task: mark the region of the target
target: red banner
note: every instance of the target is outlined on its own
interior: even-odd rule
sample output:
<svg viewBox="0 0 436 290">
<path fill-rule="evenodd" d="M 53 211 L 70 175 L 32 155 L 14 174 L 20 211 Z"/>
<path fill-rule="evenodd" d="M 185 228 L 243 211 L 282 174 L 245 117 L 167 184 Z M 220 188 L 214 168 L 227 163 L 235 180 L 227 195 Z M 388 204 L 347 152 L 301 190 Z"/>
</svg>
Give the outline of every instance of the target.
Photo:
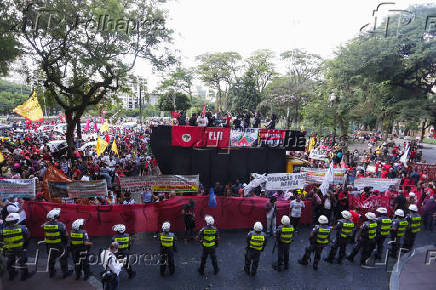
<svg viewBox="0 0 436 290">
<path fill-rule="evenodd" d="M 70 231 L 73 220 L 83 217 L 86 221 L 85 228 L 91 236 L 113 235 L 112 226 L 119 223 L 125 224 L 128 233 L 147 232 L 154 232 L 160 230 L 161 224 L 165 221 L 170 221 L 172 231 L 184 231 L 184 221 L 182 211 L 183 206 L 191 199 L 195 202 L 196 231 L 205 225 L 204 216 L 208 214 L 214 216 L 217 228 L 224 229 L 251 228 L 257 220 L 266 226 L 266 212 L 265 207 L 268 199 L 259 197 L 246 198 L 232 197 L 217 197 L 217 208 L 208 208 L 208 197 L 187 197 L 179 196 L 163 202 L 149 204 L 131 205 L 98 206 L 88 205 L 69 205 L 53 203 L 33 202 L 25 202 L 25 208 L 27 216 L 27 223 L 33 237 L 42 237 L 41 225 L 46 221 L 46 215 L 52 208 L 61 207 L 61 216 L 60 221 L 64 222 Z M 306 206 L 303 210 L 300 224 L 310 224 L 312 220 L 312 210 L 311 201 L 305 201 Z M 277 224 L 280 224 L 281 216 L 289 213 L 289 201 L 278 201 L 277 206 Z"/>
<path fill-rule="evenodd" d="M 363 199 L 360 197 L 351 196 L 349 206 L 350 204 L 350 209 L 359 208 L 358 212 L 362 215 L 363 215 L 368 212 L 372 212 L 375 213 L 377 208 L 382 207 L 387 208 L 388 212 L 388 216 L 392 216 L 392 208 L 390 205 L 390 201 L 389 197 L 381 196 L 372 196 L 367 199 Z"/>
<path fill-rule="evenodd" d="M 205 133 L 206 147 L 229 147 L 230 133 L 231 129 L 230 128 L 210 127 L 206 127 L 205 129 Z"/>
<path fill-rule="evenodd" d="M 436 180 L 436 164 L 434 165 L 427 164 L 423 163 L 409 163 L 410 167 L 416 168 L 419 173 L 421 173 L 421 172 L 426 175 L 427 175 L 427 179 L 431 181 L 432 180 Z"/>
<path fill-rule="evenodd" d="M 172 126 L 172 146 L 191 147 L 204 147 L 204 133 L 205 127 L 183 126 Z"/>
</svg>

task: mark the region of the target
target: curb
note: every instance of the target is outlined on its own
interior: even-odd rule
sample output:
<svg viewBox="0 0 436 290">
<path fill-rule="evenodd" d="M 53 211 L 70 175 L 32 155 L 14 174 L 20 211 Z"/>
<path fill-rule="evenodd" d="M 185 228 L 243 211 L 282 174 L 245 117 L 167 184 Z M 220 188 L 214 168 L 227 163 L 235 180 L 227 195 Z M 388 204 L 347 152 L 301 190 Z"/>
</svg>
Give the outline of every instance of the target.
<svg viewBox="0 0 436 290">
<path fill-rule="evenodd" d="M 400 284 L 399 286 L 400 276 L 402 271 L 407 262 L 413 258 L 416 254 L 420 253 L 426 253 L 428 250 L 436 248 L 435 247 L 434 245 L 428 245 L 426 246 L 425 246 L 414 249 L 411 255 L 403 256 L 393 267 L 393 269 L 397 267 L 398 271 L 395 271 L 391 273 L 391 275 L 389 283 L 389 289 L 392 290 L 400 290 Z"/>
</svg>

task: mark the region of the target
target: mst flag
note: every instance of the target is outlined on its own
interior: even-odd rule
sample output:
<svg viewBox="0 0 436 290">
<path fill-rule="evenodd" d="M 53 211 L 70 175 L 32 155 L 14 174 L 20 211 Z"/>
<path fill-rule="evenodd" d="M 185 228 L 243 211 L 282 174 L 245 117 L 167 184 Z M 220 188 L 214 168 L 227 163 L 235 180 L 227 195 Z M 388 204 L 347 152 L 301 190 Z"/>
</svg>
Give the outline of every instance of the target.
<svg viewBox="0 0 436 290">
<path fill-rule="evenodd" d="M 205 129 L 204 127 L 182 126 L 172 126 L 172 146 L 191 147 L 205 147 L 205 140 L 204 135 Z"/>
<path fill-rule="evenodd" d="M 111 150 L 117 155 L 119 155 L 118 149 L 115 139 L 112 144 Z"/>
<path fill-rule="evenodd" d="M 33 91 L 28 100 L 23 104 L 16 107 L 13 111 L 14 112 L 20 115 L 28 120 L 32 122 L 39 122 L 43 120 L 43 112 L 37 98 L 36 90 L 33 90 Z"/>
<path fill-rule="evenodd" d="M 109 143 L 104 140 L 100 138 L 98 138 L 97 141 L 96 148 L 96 152 L 99 157 L 106 149 L 108 145 L 108 144 Z"/>
</svg>

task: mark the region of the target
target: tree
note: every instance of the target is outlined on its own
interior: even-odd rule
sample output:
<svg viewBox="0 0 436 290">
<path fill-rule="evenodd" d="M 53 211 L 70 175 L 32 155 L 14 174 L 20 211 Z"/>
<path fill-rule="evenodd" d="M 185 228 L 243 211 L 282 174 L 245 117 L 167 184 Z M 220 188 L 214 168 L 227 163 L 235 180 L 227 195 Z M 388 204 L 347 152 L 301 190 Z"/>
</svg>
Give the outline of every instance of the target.
<svg viewBox="0 0 436 290">
<path fill-rule="evenodd" d="M 0 10 L 1 14 L 0 21 L 0 75 L 7 75 L 10 67 L 11 63 L 18 58 L 21 53 L 20 45 L 15 37 L 13 27 L 13 21 L 11 21 L 14 17 L 14 15 L 10 9 L 9 10 L 11 4 L 10 1 L 5 1 L 1 0 L 0 3 Z"/>
<path fill-rule="evenodd" d="M 238 62 L 242 59 L 241 55 L 235 52 L 225 52 L 221 53 L 217 53 L 211 54 L 209 53 L 201 55 L 196 58 L 200 63 L 197 67 L 197 73 L 202 81 L 208 86 L 217 90 L 216 109 L 218 111 L 229 108 L 230 106 L 230 101 L 228 97 L 228 91 L 235 80 L 237 76 L 237 72 L 240 67 Z"/>
<path fill-rule="evenodd" d="M 256 84 L 256 88 L 259 94 L 262 94 L 264 90 L 267 85 L 276 74 L 274 65 L 273 61 L 274 57 L 274 53 L 270 50 L 265 49 L 263 50 L 258 50 L 253 53 L 251 57 L 249 57 L 246 61 L 248 68 L 248 70 L 254 79 Z"/>
<path fill-rule="evenodd" d="M 191 104 L 191 103 L 187 95 L 179 92 L 175 92 L 173 91 L 171 92 L 170 92 L 160 96 L 158 100 L 158 105 L 159 110 L 164 111 L 171 111 L 169 112 L 178 111 L 185 111 L 190 108 Z"/>
<path fill-rule="evenodd" d="M 10 12 L 16 15 L 16 26 L 21 25 L 17 36 L 26 54 L 37 67 L 36 72 L 43 71 L 43 78 L 33 81 L 40 82 L 48 90 L 65 112 L 67 124 L 66 138 L 70 155 L 73 147 L 74 129 L 88 106 L 96 105 L 106 97 L 110 97 L 122 87 L 128 87 L 128 77 L 138 58 L 148 59 L 155 67 L 161 68 L 173 63 L 174 59 L 162 45 L 171 40 L 171 31 L 166 26 L 166 15 L 160 7 L 162 1 L 122 0 L 99 0 L 93 1 L 71 0 L 49 0 L 39 1 L 37 5 L 32 1 L 8 1 Z M 29 72 L 35 72 L 29 67 Z"/>
<path fill-rule="evenodd" d="M 243 110 L 254 111 L 261 100 L 261 95 L 258 89 L 258 85 L 257 80 L 258 80 L 255 76 L 255 72 L 253 69 L 249 69 L 244 75 L 243 77 L 237 79 L 231 88 L 229 93 L 232 99 L 232 111 L 241 111 Z"/>
<path fill-rule="evenodd" d="M 192 102 L 192 88 L 194 76 L 194 70 L 181 67 L 177 67 L 174 71 L 169 74 L 168 78 L 164 79 L 161 83 L 157 90 L 163 92 L 173 91 L 180 92 L 184 93 L 188 95 Z"/>
</svg>

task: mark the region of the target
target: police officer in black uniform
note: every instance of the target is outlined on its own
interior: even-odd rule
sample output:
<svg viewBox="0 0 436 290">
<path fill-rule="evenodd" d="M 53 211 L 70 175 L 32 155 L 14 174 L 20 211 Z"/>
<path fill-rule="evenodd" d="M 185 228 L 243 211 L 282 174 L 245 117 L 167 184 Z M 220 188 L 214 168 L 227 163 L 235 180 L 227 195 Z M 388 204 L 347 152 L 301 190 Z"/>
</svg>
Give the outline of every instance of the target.
<svg viewBox="0 0 436 290">
<path fill-rule="evenodd" d="M 365 214 L 366 220 L 361 226 L 357 238 L 357 242 L 351 254 L 346 258 L 352 263 L 356 254 L 362 249 L 361 255 L 360 262 L 361 267 L 365 268 L 369 268 L 367 261 L 375 247 L 375 242 L 377 227 L 376 215 L 370 211 Z"/>
<path fill-rule="evenodd" d="M 76 276 L 76 280 L 80 279 L 82 272 L 82 268 L 84 273 L 84 280 L 88 279 L 90 275 L 89 258 L 89 249 L 92 244 L 89 240 L 89 238 L 86 230 L 83 230 L 84 223 L 84 219 L 76 219 L 72 224 L 72 230 L 70 234 L 71 250 L 75 267 Z"/>
<path fill-rule="evenodd" d="M 259 221 L 254 224 L 254 230 L 250 231 L 246 239 L 247 243 L 245 258 L 245 263 L 244 270 L 248 275 L 255 276 L 257 270 L 261 252 L 263 251 L 266 246 L 267 241 L 266 234 L 262 232 L 263 228 L 262 224 Z"/>
<path fill-rule="evenodd" d="M 219 233 L 217 229 L 214 225 L 214 218 L 209 215 L 205 215 L 206 226 L 201 229 L 199 233 L 198 238 L 203 247 L 203 249 L 200 266 L 198 270 L 200 275 L 204 275 L 205 264 L 208 256 L 210 255 L 213 267 L 215 276 L 219 271 L 215 250 L 218 246 L 219 240 Z"/>
<path fill-rule="evenodd" d="M 26 226 L 22 225 L 18 225 L 20 217 L 18 213 L 9 213 L 5 220 L 6 224 L 5 225 L 0 232 L 0 243 L 4 244 L 5 256 L 7 257 L 7 261 L 6 268 L 9 274 L 9 280 L 12 281 L 15 276 L 17 268 L 21 270 L 21 280 L 25 280 L 30 277 L 26 263 L 27 261 L 26 248 L 27 248 L 30 236 L 30 233 Z M 14 265 L 17 261 L 18 266 Z"/>
<path fill-rule="evenodd" d="M 377 223 L 376 244 L 376 257 L 375 255 L 376 260 L 380 260 L 383 252 L 384 243 L 385 239 L 389 236 L 392 225 L 392 219 L 388 218 L 387 215 L 387 210 L 388 209 L 380 207 L 382 208 L 377 208 L 376 213 L 377 211 Z"/>
<path fill-rule="evenodd" d="M 131 246 L 131 238 L 129 234 L 125 233 L 126 227 L 122 224 L 118 224 L 113 226 L 113 231 L 116 232 L 116 235 L 112 237 L 112 242 L 117 242 L 119 246 L 118 251 L 116 255 L 117 259 L 121 260 L 125 260 L 123 267 L 125 268 L 128 274 L 130 280 L 131 279 L 136 275 L 136 274 L 129 263 L 129 253 Z"/>
<path fill-rule="evenodd" d="M 304 256 L 297 262 L 303 265 L 307 265 L 312 252 L 315 252 L 314 260 L 313 265 L 313 269 L 316 270 L 318 269 L 318 265 L 321 255 L 323 248 L 328 245 L 330 238 L 331 228 L 328 224 L 328 218 L 322 214 L 318 219 L 319 224 L 314 227 L 311 233 L 309 238 L 310 242 L 310 246 L 306 247 Z"/>
<path fill-rule="evenodd" d="M 418 209 L 416 205 L 415 204 L 411 204 L 408 209 L 409 209 L 409 214 L 405 217 L 408 222 L 408 226 L 405 233 L 405 236 L 403 244 L 403 248 L 407 249 L 409 251 L 413 248 L 415 241 L 417 233 L 421 230 L 422 219 L 420 215 L 418 213 Z"/>
<path fill-rule="evenodd" d="M 278 261 L 276 270 L 280 272 L 283 266 L 286 271 L 289 266 L 289 253 L 290 245 L 293 240 L 294 229 L 293 225 L 290 225 L 290 219 L 288 216 L 284 215 L 281 220 L 282 225 L 277 228 L 276 233 L 276 240 L 278 247 Z"/>
<path fill-rule="evenodd" d="M 405 235 L 405 233 L 408 227 L 408 222 L 405 218 L 404 215 L 404 211 L 401 209 L 397 209 L 394 213 L 394 217 L 392 225 L 391 234 L 391 251 L 390 256 L 394 258 L 397 258 L 400 245 L 401 245 L 401 240 Z"/>
<path fill-rule="evenodd" d="M 166 266 L 168 263 L 169 273 L 171 275 L 173 275 L 175 271 L 174 252 L 177 252 L 176 243 L 176 238 L 174 233 L 170 232 L 170 223 L 167 221 L 162 224 L 162 231 L 159 235 L 161 259 L 160 260 L 160 275 L 163 276 L 165 275 Z"/>
<path fill-rule="evenodd" d="M 49 276 L 50 278 L 54 277 L 56 271 L 55 268 L 56 259 L 60 258 L 59 260 L 63 274 L 64 279 L 72 273 L 68 269 L 68 264 L 67 260 L 68 256 L 67 249 L 67 238 L 66 225 L 56 220 L 60 217 L 60 208 L 53 208 L 47 215 L 48 221 L 42 225 L 44 233 L 47 250 L 48 257 L 49 271 Z"/>
<path fill-rule="evenodd" d="M 331 246 L 330 251 L 328 257 L 324 260 L 327 262 L 332 263 L 336 256 L 337 249 L 339 248 L 339 256 L 336 261 L 338 264 L 342 264 L 342 260 L 346 255 L 346 248 L 347 244 L 351 241 L 353 235 L 354 225 L 352 221 L 352 214 L 348 211 L 345 210 L 341 212 L 343 219 L 338 220 L 335 226 L 332 228 L 336 230 L 336 238 L 335 243 Z"/>
</svg>

